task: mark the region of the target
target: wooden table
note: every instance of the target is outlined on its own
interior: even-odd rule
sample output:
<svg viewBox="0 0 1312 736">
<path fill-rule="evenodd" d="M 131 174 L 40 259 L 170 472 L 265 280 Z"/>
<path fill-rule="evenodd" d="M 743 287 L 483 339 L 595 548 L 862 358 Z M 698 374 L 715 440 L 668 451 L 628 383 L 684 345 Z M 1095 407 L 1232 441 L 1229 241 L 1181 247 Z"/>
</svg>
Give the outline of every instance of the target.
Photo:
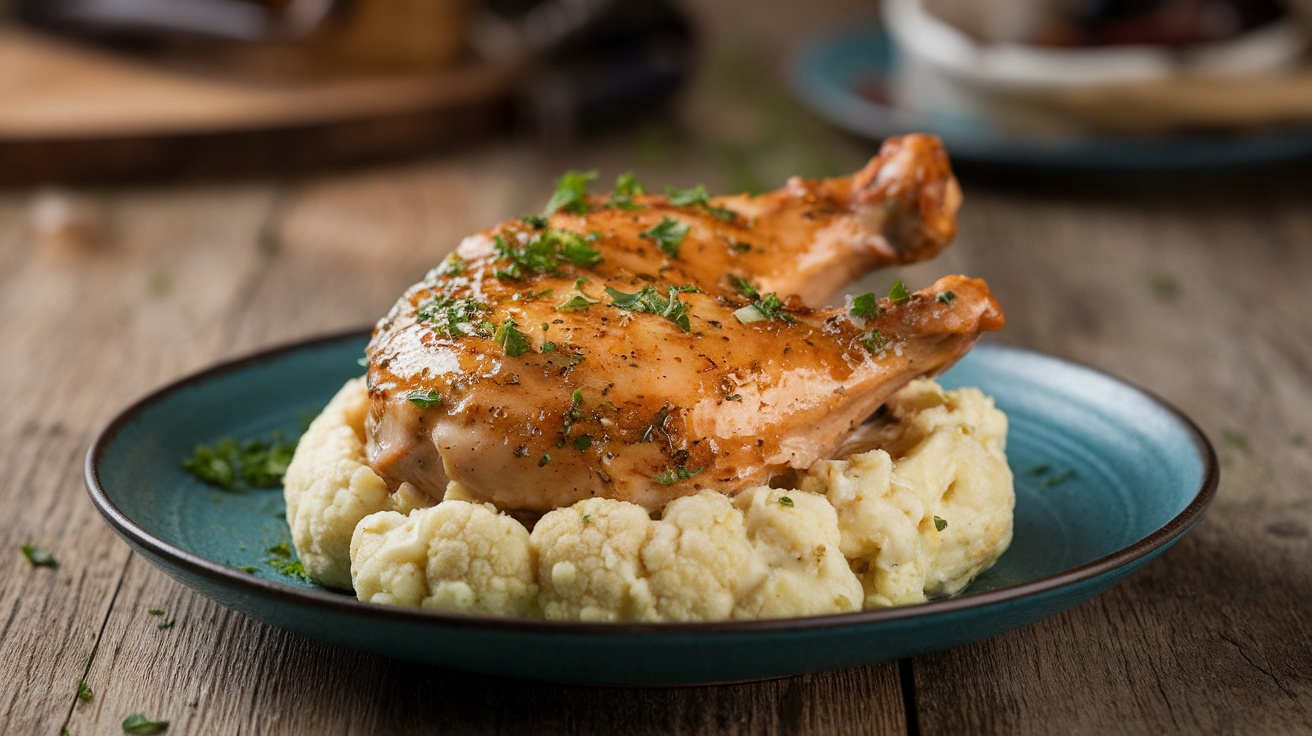
<svg viewBox="0 0 1312 736">
<path fill-rule="evenodd" d="M 1105 595 L 1037 624 L 957 649 L 867 667 L 760 683 L 705 688 L 624 690 L 505 681 L 432 669 L 328 645 L 252 621 L 183 588 L 131 553 L 101 520 L 83 491 L 82 458 L 95 433 L 131 400 L 171 379 L 255 349 L 371 322 L 467 232 L 540 207 L 561 169 L 599 166 L 607 177 L 632 167 L 646 181 L 722 188 L 760 176 L 773 186 L 790 168 L 856 168 L 872 147 L 833 135 L 783 102 L 751 69 L 807 22 L 771 24 L 748 18 L 762 34 L 741 51 L 717 52 L 680 110 L 681 137 L 660 124 L 563 150 L 512 140 L 433 159 L 300 178 L 108 188 L 65 195 L 19 189 L 0 193 L 0 344 L 4 344 L 0 423 L 0 728 L 9 734 L 113 734 L 133 711 L 171 721 L 170 734 L 633 733 L 836 734 L 1312 733 L 1312 307 L 1312 177 L 1307 172 L 1213 185 L 1191 181 L 1016 188 L 969 174 L 959 242 L 937 261 L 897 272 L 914 286 L 954 270 L 987 278 L 1008 312 L 1009 325 L 996 339 L 1082 361 L 1150 388 L 1192 416 L 1215 442 L 1224 467 L 1218 496 L 1204 522 L 1166 553 Z M 41 232 L 42 210 L 64 202 L 83 214 L 91 236 Z M 32 567 L 19 551 L 25 543 L 51 548 L 59 568 Z M 725 10 L 702 11 L 713 39 L 738 21 Z M 166 610 L 177 624 L 160 630 L 151 608 Z M 89 703 L 76 698 L 79 680 L 95 692 Z"/>
</svg>

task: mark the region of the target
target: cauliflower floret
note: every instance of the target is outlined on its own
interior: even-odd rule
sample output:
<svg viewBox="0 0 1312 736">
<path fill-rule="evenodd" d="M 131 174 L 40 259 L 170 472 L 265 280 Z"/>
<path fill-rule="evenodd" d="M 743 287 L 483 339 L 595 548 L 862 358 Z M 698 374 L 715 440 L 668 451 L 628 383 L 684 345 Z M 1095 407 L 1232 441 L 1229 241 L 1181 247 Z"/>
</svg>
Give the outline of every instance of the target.
<svg viewBox="0 0 1312 736">
<path fill-rule="evenodd" d="M 601 498 L 580 501 L 571 507 L 550 511 L 538 521 L 531 534 L 531 542 L 537 553 L 541 610 L 546 618 L 590 621 L 655 620 L 654 602 L 643 572 L 640 553 L 654 532 L 653 523 L 645 509 L 634 504 Z"/>
<path fill-rule="evenodd" d="M 364 518 L 355 529 L 350 548 L 352 581 L 359 599 L 366 602 L 414 606 L 466 613 L 527 614 L 533 606 L 537 591 L 533 556 L 526 527 L 489 504 L 477 504 L 455 500 L 445 500 L 435 506 L 412 511 L 408 516 L 392 511 L 376 513 Z"/>
<path fill-rule="evenodd" d="M 839 516 L 843 552 L 860 578 L 865 592 L 865 607 L 904 605 L 958 592 L 993 562 L 1010 546 L 1014 501 L 1013 478 L 1005 457 L 1006 417 L 979 390 L 966 388 L 947 392 L 931 380 L 918 380 L 891 398 L 886 419 L 875 427 L 873 442 L 883 448 L 855 454 L 846 459 L 816 463 L 799 484 L 803 489 L 826 494 Z"/>
<path fill-rule="evenodd" d="M 363 430 L 368 401 L 363 378 L 355 378 L 344 385 L 302 436 L 284 477 L 286 512 L 294 546 L 307 574 L 323 586 L 351 590 L 350 551 L 352 535 L 359 521 L 370 514 L 385 510 L 406 511 L 431 504 L 427 497 L 405 482 L 394 494 L 376 473 L 365 464 Z"/>
<path fill-rule="evenodd" d="M 840 553 L 836 514 L 823 497 L 795 491 L 788 502 L 780 502 L 783 494 L 764 487 L 748 490 L 733 501 L 711 490 L 670 502 L 661 520 L 652 520 L 641 506 L 625 502 L 595 498 L 543 515 L 530 536 L 537 553 L 541 608 L 546 618 L 603 621 L 665 621 L 802 616 L 858 610 L 862 597 L 861 587 Z"/>
<path fill-rule="evenodd" d="M 1014 493 L 1005 455 L 1006 417 L 977 389 L 944 390 L 931 380 L 915 381 L 891 398 L 883 418 L 865 426 L 840 452 L 846 459 L 818 462 L 803 475 L 797 489 L 750 488 L 732 499 L 710 490 L 673 500 L 655 520 L 639 505 L 608 499 L 589 499 L 542 516 L 532 530 L 488 504 L 476 503 L 454 482 L 438 505 L 406 483 L 393 494 L 365 462 L 363 435 L 367 400 L 363 379 L 348 382 L 304 435 L 285 478 L 288 517 L 297 551 L 309 574 L 324 585 L 354 589 L 362 601 L 466 612 L 541 616 L 549 619 L 597 621 L 689 621 L 809 616 L 912 603 L 958 592 L 1005 551 L 1011 540 Z"/>
<path fill-rule="evenodd" d="M 746 531 L 760 564 L 768 573 L 735 607 L 733 618 L 748 619 L 820 615 L 860 610 L 863 597 L 861 584 L 851 570 L 841 552 L 838 516 L 824 496 L 797 490 L 777 490 L 761 486 L 741 492 L 733 501 L 733 506 L 743 514 Z"/>
<path fill-rule="evenodd" d="M 675 499 L 664 508 L 661 521 L 654 523 L 654 532 L 642 552 L 642 561 L 647 571 L 650 589 L 655 599 L 656 612 L 661 620 L 685 621 L 726 619 L 733 616 L 739 601 L 767 577 L 765 564 L 751 544 L 743 516 L 723 494 L 705 489 L 695 495 Z"/>
</svg>

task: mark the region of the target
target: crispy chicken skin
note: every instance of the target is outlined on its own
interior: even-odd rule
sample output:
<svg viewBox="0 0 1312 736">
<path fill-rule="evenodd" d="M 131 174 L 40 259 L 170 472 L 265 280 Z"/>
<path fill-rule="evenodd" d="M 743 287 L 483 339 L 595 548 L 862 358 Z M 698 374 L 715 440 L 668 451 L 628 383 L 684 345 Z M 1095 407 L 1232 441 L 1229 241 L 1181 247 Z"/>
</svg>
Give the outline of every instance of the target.
<svg viewBox="0 0 1312 736">
<path fill-rule="evenodd" d="M 951 275 L 903 300 L 879 299 L 879 309 L 809 308 L 870 267 L 931 257 L 953 237 L 960 194 L 936 139 L 909 135 L 886 143 L 878 156 L 854 177 L 820 181 L 791 180 L 783 190 L 757 197 L 719 197 L 676 207 L 666 195 L 636 195 L 622 207 L 602 196 L 541 221 L 511 221 L 466 239 L 451 258 L 408 291 L 377 327 L 368 348 L 370 411 L 365 430 L 369 464 L 394 486 L 404 480 L 439 499 L 453 479 L 469 494 L 506 510 L 539 513 L 597 496 L 631 501 L 654 511 L 673 498 L 708 488 L 731 494 L 826 457 L 893 392 L 916 377 L 940 373 L 966 353 L 982 331 L 1000 329 L 1004 317 L 983 281 Z"/>
</svg>

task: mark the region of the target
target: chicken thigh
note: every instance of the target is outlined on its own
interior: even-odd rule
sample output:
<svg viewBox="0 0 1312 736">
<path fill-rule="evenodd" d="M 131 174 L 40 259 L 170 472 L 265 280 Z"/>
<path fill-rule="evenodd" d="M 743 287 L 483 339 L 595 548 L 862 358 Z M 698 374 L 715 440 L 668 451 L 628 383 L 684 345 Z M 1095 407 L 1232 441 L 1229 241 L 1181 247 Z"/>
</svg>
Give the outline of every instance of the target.
<svg viewBox="0 0 1312 736">
<path fill-rule="evenodd" d="M 365 429 L 369 464 L 393 485 L 406 481 L 439 499 L 453 479 L 467 495 L 510 511 L 537 514 L 595 496 L 627 500 L 655 511 L 673 498 L 708 488 L 730 494 L 828 457 L 857 426 L 907 381 L 943 371 L 968 351 L 981 332 L 1002 327 L 1002 312 L 982 281 L 952 275 L 919 292 L 853 299 L 846 308 L 814 308 L 849 280 L 878 265 L 930 258 L 952 239 L 960 195 L 937 140 L 926 135 L 890 140 L 866 168 L 852 177 L 818 181 L 791 180 L 783 190 L 761 196 L 709 197 L 700 189 L 653 196 L 622 180 L 610 197 L 585 195 L 577 182 L 564 182 L 546 216 L 512 221 L 465 239 L 453 255 L 405 294 L 377 327 L 368 347 L 370 410 Z"/>
</svg>

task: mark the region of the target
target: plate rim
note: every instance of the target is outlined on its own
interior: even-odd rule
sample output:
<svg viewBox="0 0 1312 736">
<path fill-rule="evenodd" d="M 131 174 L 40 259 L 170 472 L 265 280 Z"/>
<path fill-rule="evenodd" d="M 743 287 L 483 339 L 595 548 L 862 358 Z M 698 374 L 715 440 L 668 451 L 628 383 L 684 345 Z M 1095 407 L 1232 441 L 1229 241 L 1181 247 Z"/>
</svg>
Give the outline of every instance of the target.
<svg viewBox="0 0 1312 736">
<path fill-rule="evenodd" d="M 272 361 L 289 354 L 353 340 L 366 341 L 373 326 L 353 328 L 276 344 L 215 363 L 208 367 L 165 383 L 128 405 L 96 434 L 84 458 L 84 484 L 93 504 L 111 528 L 129 543 L 211 581 L 292 606 L 328 607 L 338 614 L 373 617 L 403 623 L 503 633 L 603 636 L 645 636 L 746 635 L 827 630 L 922 619 L 1005 605 L 1040 595 L 1056 593 L 1157 555 L 1201 520 L 1219 485 L 1219 465 L 1213 445 L 1192 419 L 1152 391 L 1100 369 L 1060 356 L 996 341 L 982 342 L 975 348 L 1052 361 L 1110 379 L 1144 396 L 1184 429 L 1204 468 L 1199 488 L 1188 504 L 1167 522 L 1145 536 L 1103 557 L 1053 574 L 996 589 L 903 606 L 807 617 L 697 622 L 610 622 L 553 621 L 505 616 L 464 614 L 361 602 L 348 594 L 288 585 L 231 568 L 163 540 L 127 515 L 111 500 L 98 472 L 108 448 L 125 428 L 147 410 L 180 391 Z"/>
</svg>

